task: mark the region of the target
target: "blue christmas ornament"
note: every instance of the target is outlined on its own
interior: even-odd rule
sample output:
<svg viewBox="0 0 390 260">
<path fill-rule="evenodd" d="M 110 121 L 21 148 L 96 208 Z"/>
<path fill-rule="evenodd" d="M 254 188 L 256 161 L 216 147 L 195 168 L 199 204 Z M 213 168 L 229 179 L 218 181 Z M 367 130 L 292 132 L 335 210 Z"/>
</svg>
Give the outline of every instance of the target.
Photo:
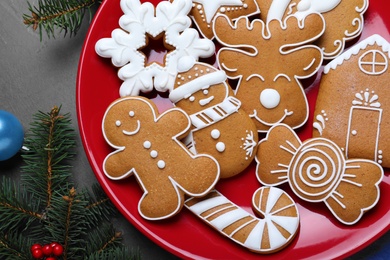
<svg viewBox="0 0 390 260">
<path fill-rule="evenodd" d="M 12 114 L 4 110 L 0 110 L 0 161 L 6 160 L 14 156 L 21 148 L 23 144 L 24 138 L 24 134 L 23 127 L 19 120 Z"/>
</svg>

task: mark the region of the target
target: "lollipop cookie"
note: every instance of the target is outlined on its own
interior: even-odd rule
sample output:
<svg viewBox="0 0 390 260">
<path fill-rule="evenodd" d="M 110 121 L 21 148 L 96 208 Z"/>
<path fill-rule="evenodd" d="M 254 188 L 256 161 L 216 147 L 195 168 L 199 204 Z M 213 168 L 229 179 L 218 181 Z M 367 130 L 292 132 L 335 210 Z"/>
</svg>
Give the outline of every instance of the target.
<svg viewBox="0 0 390 260">
<path fill-rule="evenodd" d="M 278 185 L 287 182 L 295 194 L 302 199 L 309 202 L 324 202 L 329 209 L 338 220 L 344 224 L 351 225 L 359 221 L 364 213 L 376 205 L 380 194 L 379 185 L 383 177 L 383 168 L 376 162 L 364 159 L 345 159 L 342 150 L 333 142 L 324 138 L 313 138 L 302 142 L 291 128 L 286 125 L 280 124 L 271 128 L 266 137 L 259 144 L 258 152 L 256 156 L 258 181 L 266 185 Z"/>
</svg>

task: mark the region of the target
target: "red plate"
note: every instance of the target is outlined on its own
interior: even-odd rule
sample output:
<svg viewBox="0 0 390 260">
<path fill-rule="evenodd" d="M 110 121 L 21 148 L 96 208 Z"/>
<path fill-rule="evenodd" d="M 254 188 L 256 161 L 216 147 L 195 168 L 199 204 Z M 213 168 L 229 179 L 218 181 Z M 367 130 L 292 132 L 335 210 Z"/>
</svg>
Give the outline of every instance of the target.
<svg viewBox="0 0 390 260">
<path fill-rule="evenodd" d="M 121 83 L 117 76 L 117 69 L 111 63 L 110 59 L 102 58 L 95 53 L 95 42 L 104 37 L 110 37 L 112 30 L 119 27 L 118 22 L 119 18 L 122 14 L 119 4 L 120 0 L 106 0 L 101 6 L 95 16 L 85 41 L 80 61 L 77 82 L 77 107 L 79 127 L 85 150 L 91 165 L 99 182 L 116 206 L 128 220 L 138 229 L 156 243 L 165 249 L 182 258 L 236 258 L 250 259 L 260 256 L 245 249 L 224 237 L 201 221 L 185 208 L 174 218 L 164 221 L 150 222 L 141 218 L 137 210 L 138 201 L 143 194 L 134 177 L 119 181 L 113 181 L 106 178 L 102 170 L 102 163 L 105 157 L 111 150 L 104 140 L 101 130 L 101 125 L 103 114 L 110 103 L 119 97 L 119 87 Z M 306 203 L 295 197 L 301 214 L 301 224 L 299 233 L 290 245 L 280 252 L 265 257 L 282 259 L 301 258 L 327 259 L 342 258 L 352 254 L 368 245 L 388 230 L 390 226 L 390 204 L 384 199 L 390 197 L 390 182 L 389 171 L 386 169 L 384 179 L 380 186 L 381 192 L 381 199 L 376 207 L 364 215 L 360 222 L 352 227 L 339 224 L 322 203 L 316 204 Z M 251 197 L 254 191 L 260 186 L 255 176 L 255 166 L 253 163 L 244 173 L 232 179 L 223 180 L 217 185 L 217 189 L 236 204 L 251 212 Z M 376 33 L 389 40 L 390 19 L 388 15 L 390 8 L 390 2 L 382 0 L 371 0 L 369 8 L 365 15 L 365 26 L 360 40 Z M 318 79 L 310 82 L 306 93 L 313 112 L 318 86 Z M 161 111 L 171 106 L 170 101 L 155 94 L 151 96 Z M 311 120 L 299 131 L 299 135 L 303 141 L 311 136 Z M 154 48 L 149 55 L 158 55 L 158 48 Z M 159 0 L 151 1 L 156 4 Z"/>
</svg>

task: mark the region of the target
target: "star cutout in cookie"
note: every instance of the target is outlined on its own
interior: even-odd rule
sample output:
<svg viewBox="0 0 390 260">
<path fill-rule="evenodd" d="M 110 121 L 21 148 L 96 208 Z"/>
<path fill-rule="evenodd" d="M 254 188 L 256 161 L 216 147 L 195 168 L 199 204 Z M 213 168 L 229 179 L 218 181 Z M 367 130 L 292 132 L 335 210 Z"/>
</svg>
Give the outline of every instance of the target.
<svg viewBox="0 0 390 260">
<path fill-rule="evenodd" d="M 217 11 L 221 6 L 242 6 L 243 4 L 241 0 L 193 0 L 194 3 L 202 4 L 205 14 L 207 23 L 211 23 L 212 19 Z"/>
</svg>

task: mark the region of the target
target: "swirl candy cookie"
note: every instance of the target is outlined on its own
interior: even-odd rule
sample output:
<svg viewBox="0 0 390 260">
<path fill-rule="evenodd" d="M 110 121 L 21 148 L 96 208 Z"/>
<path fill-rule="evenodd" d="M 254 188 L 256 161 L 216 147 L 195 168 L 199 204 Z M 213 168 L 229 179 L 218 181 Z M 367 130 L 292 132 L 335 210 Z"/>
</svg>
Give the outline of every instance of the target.
<svg viewBox="0 0 390 260">
<path fill-rule="evenodd" d="M 252 208 L 260 217 L 254 216 L 230 201 L 220 193 L 214 190 L 204 198 L 199 199 L 193 198 L 186 200 L 185 205 L 189 210 L 218 231 L 238 244 L 256 253 L 267 254 L 279 251 L 288 245 L 293 239 L 298 231 L 299 225 L 299 216 L 298 209 L 291 197 L 281 189 L 274 187 L 260 187 L 254 194 L 252 198 Z"/>
<path fill-rule="evenodd" d="M 212 30 L 212 26 L 214 18 L 217 14 L 225 14 L 232 20 L 236 19 L 242 16 L 250 16 L 255 15 L 261 13 L 256 0 L 193 0 L 193 6 L 190 15 L 199 30 L 204 37 L 209 39 L 213 39 L 214 35 Z"/>
<path fill-rule="evenodd" d="M 142 217 L 149 220 L 157 220 L 167 218 L 179 212 L 184 205 L 184 194 L 197 197 L 206 195 L 214 186 L 219 178 L 219 165 L 211 156 L 202 154 L 192 155 L 178 139 L 188 133 L 190 122 L 188 117 L 181 109 L 173 108 L 159 115 L 156 107 L 150 100 L 140 97 L 127 97 L 116 100 L 108 107 L 104 116 L 102 125 L 104 137 L 108 144 L 116 150 L 106 157 L 103 163 L 103 170 L 107 177 L 114 180 L 119 180 L 134 175 L 139 183 L 144 193 L 138 204 L 139 213 Z"/>
<path fill-rule="evenodd" d="M 300 80 L 309 77 L 317 72 L 323 61 L 321 50 L 316 46 L 308 44 L 322 35 L 325 25 L 322 17 L 317 14 L 310 14 L 301 21 L 293 16 L 288 17 L 282 22 L 274 20 L 266 24 L 261 20 L 257 19 L 251 22 L 245 17 L 239 18 L 233 25 L 226 16 L 220 15 L 216 17 L 213 29 L 217 40 L 225 46 L 218 51 L 217 58 L 219 67 L 224 70 L 230 79 L 238 79 L 235 95 L 242 103 L 242 108 L 253 119 L 259 132 L 266 132 L 272 126 L 282 122 L 294 128 L 301 127 L 308 119 L 308 103 L 303 89 Z"/>
<path fill-rule="evenodd" d="M 334 142 L 323 138 L 314 138 L 301 142 L 293 130 L 286 125 L 281 124 L 271 128 L 266 137 L 259 144 L 258 152 L 256 156 L 257 166 L 256 170 L 258 179 L 264 185 L 279 185 L 287 182 L 295 194 L 302 199 L 309 202 L 324 202 L 335 217 L 343 224 L 352 225 L 359 221 L 364 213 L 376 205 L 380 194 L 379 185 L 383 177 L 383 168 L 376 162 L 364 159 L 345 159 L 342 151 Z"/>
<path fill-rule="evenodd" d="M 228 178 L 240 173 L 253 161 L 257 149 L 258 136 L 256 127 L 245 111 L 241 107 L 241 103 L 238 99 L 234 97 L 230 86 L 226 83 L 227 78 L 224 72 L 216 69 L 211 65 L 204 63 L 196 62 L 192 59 L 182 59 L 179 63 L 179 73 L 175 83 L 174 90 L 170 93 L 169 98 L 178 107 L 188 113 L 192 123 L 191 132 L 183 142 L 195 153 L 206 153 L 211 155 L 219 162 L 221 171 L 221 178 Z"/>
<path fill-rule="evenodd" d="M 326 22 L 326 28 L 324 34 L 314 43 L 323 49 L 324 59 L 332 59 L 338 56 L 345 48 L 346 42 L 347 42 L 359 36 L 363 30 L 364 20 L 363 16 L 369 5 L 368 0 L 329 0 L 325 1 L 311 0 L 273 0 L 268 12 L 267 21 L 274 19 L 282 20 L 288 15 L 293 14 L 301 19 L 312 13 L 321 13 Z"/>
<path fill-rule="evenodd" d="M 173 87 L 177 71 L 177 61 L 182 57 L 190 56 L 196 59 L 201 58 L 206 58 L 215 54 L 215 48 L 214 44 L 211 40 L 199 38 L 199 32 L 190 27 L 192 22 L 188 15 L 192 7 L 192 0 L 187 0 L 161 1 L 155 9 L 151 3 L 147 2 L 141 4 L 140 0 L 121 0 L 120 3 L 121 8 L 124 13 L 119 20 L 120 28 L 113 30 L 110 38 L 102 38 L 96 43 L 95 48 L 98 55 L 106 58 L 110 58 L 114 66 L 119 67 L 118 76 L 123 82 L 120 88 L 120 96 L 137 96 L 142 92 L 146 93 L 152 91 L 154 88 L 158 91 L 163 92 L 170 91 Z M 147 65 L 147 57 L 141 50 L 147 47 L 149 39 L 157 39 L 163 37 L 164 45 L 168 51 L 164 58 L 164 64 L 153 62 Z"/>
<path fill-rule="evenodd" d="M 388 129 L 390 122 L 390 90 L 389 86 L 390 78 L 390 45 L 388 41 L 379 35 L 372 35 L 355 45 L 324 67 L 324 72 L 321 80 L 314 114 L 316 119 L 313 125 L 313 135 L 330 139 L 342 148 L 343 152 L 347 158 L 364 158 L 376 161 L 384 167 L 390 167 L 390 133 Z"/>
</svg>

